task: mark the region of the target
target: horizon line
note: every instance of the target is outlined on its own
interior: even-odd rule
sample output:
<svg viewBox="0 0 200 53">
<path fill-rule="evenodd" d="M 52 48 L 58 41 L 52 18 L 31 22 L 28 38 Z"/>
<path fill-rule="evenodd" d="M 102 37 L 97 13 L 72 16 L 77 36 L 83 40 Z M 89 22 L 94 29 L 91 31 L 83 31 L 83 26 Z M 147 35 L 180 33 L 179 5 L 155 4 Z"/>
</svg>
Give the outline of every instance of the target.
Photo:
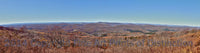
<svg viewBox="0 0 200 53">
<path fill-rule="evenodd" d="M 169 26 L 177 26 L 190 27 L 200 27 L 200 26 L 190 25 L 176 24 L 162 24 L 150 23 L 146 23 L 132 22 L 105 22 L 99 21 L 93 22 L 95 21 L 91 22 L 87 21 L 78 22 L 74 21 L 76 22 L 68 22 L 64 21 L 66 22 L 59 21 L 53 22 L 55 21 L 49 21 L 45 22 L 22 22 L 8 23 L 4 23 L 0 24 L 1 26 L 5 25 L 9 25 L 20 24 L 32 24 L 30 23 L 34 24 L 47 23 L 101 23 L 99 22 L 106 23 L 119 23 L 124 24 L 122 23 L 126 24 L 124 23 L 128 24 L 126 23 L 131 24 L 143 24 L 156 25 Z"/>
</svg>

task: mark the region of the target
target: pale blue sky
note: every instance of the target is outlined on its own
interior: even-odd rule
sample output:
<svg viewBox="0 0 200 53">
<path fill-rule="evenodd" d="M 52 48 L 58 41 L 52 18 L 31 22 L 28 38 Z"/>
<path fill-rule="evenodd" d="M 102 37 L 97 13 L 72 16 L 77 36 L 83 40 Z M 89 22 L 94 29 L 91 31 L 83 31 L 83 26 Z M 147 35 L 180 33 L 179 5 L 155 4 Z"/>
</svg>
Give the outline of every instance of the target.
<svg viewBox="0 0 200 53">
<path fill-rule="evenodd" d="M 24 23 L 29 22 L 27 23 L 34 22 L 100 22 L 98 21 L 105 22 L 112 22 L 133 23 L 145 23 L 158 24 L 183 25 L 196 26 L 200 26 L 200 0 L 0 0 L 0 24 L 19 23 Z"/>
</svg>

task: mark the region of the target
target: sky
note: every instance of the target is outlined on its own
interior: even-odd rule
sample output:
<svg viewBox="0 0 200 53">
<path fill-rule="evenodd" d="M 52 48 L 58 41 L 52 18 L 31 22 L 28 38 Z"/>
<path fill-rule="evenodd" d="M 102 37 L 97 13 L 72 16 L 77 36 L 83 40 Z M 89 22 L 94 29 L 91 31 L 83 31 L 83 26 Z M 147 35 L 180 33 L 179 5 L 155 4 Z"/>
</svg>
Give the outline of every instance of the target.
<svg viewBox="0 0 200 53">
<path fill-rule="evenodd" d="M 138 23 L 157 24 L 178 25 L 196 26 L 200 26 L 200 0 L 0 0 L 0 24 L 21 23 L 30 23 L 51 22 L 109 22 L 128 23 Z"/>
</svg>

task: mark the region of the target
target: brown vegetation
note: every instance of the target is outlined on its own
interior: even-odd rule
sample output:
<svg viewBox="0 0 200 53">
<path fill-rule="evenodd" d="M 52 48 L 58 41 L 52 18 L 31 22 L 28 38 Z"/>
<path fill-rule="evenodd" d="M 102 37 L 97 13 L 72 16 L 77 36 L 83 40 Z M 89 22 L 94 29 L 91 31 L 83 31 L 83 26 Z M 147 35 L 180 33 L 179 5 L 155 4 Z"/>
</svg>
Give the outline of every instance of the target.
<svg viewBox="0 0 200 53">
<path fill-rule="evenodd" d="M 144 25 L 132 25 L 134 24 L 126 25 L 105 23 L 101 23 L 81 24 L 71 24 L 61 23 L 63 24 L 42 25 L 29 25 L 25 27 L 25 26 L 19 28 L 15 26 L 16 27 L 12 28 L 4 27 L 0 26 L 0 53 L 200 53 L 200 30 L 195 28 L 185 27 L 170 27 L 164 26 Z M 175 47 L 177 46 L 155 46 L 158 44 L 149 43 L 148 44 L 148 39 L 150 39 L 153 41 L 158 41 L 162 40 L 167 41 L 174 41 L 178 40 L 185 41 L 192 41 L 194 45 L 181 46 Z M 125 46 L 115 43 L 116 44 L 108 45 L 111 43 L 108 43 L 110 39 L 118 40 L 123 42 L 124 41 L 131 41 L 123 44 L 127 46 Z M 96 45 L 84 46 L 86 41 L 90 42 L 90 43 L 94 44 L 97 39 L 100 40 L 105 40 L 106 42 Z M 128 46 L 125 44 L 130 44 L 133 43 L 137 43 L 136 45 L 128 45 Z M 76 43 L 75 40 L 81 40 L 80 43 Z M 144 41 L 144 43 L 142 44 L 138 43 L 140 41 Z M 31 44 L 31 40 L 33 44 L 38 46 L 32 46 Z M 27 41 L 23 41 L 15 42 L 19 40 L 25 40 Z M 176 45 L 179 43 L 174 43 L 172 44 Z M 16 45 L 16 44 L 20 44 L 20 46 Z M 152 44 L 152 46 L 147 45 Z M 43 46 L 45 45 L 50 45 L 48 46 Z M 39 44 L 40 43 L 39 47 L 37 44 Z M 8 44 L 8 43 L 12 43 L 12 44 Z M 11 41 L 8 40 L 13 40 Z M 67 41 L 65 42 L 62 41 Z M 142 46 L 139 45 L 144 45 Z"/>
</svg>

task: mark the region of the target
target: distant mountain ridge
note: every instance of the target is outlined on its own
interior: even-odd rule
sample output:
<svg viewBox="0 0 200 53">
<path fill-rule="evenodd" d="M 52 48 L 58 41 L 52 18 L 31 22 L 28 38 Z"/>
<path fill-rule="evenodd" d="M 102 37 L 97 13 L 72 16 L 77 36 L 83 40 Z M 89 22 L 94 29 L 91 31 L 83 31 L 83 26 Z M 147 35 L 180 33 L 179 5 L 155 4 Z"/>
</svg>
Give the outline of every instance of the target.
<svg viewBox="0 0 200 53">
<path fill-rule="evenodd" d="M 146 24 L 142 24 L 126 23 L 118 23 L 102 22 L 92 23 L 80 22 L 76 22 L 72 23 L 74 22 L 68 23 L 61 22 L 59 23 L 31 23 L 19 24 L 3 25 L 6 27 L 12 27 L 17 29 L 21 29 L 20 28 L 25 26 L 26 28 L 30 30 L 34 30 L 42 32 L 53 31 L 57 30 L 61 31 L 70 32 L 75 30 L 78 31 L 90 34 L 107 33 L 134 33 L 138 34 L 136 33 L 147 34 L 151 34 L 158 33 L 166 31 L 179 31 L 186 30 L 197 29 L 198 27 L 181 26 L 176 26 L 160 25 Z"/>
<path fill-rule="evenodd" d="M 94 23 L 98 23 L 111 24 L 119 24 L 117 25 L 129 24 L 142 25 L 149 25 L 162 26 L 176 27 L 194 27 L 196 26 L 192 26 L 180 25 L 173 25 L 159 24 L 154 24 L 140 23 L 124 23 L 110 22 L 42 22 L 40 23 L 19 23 L 7 24 L 0 25 L 3 26 L 7 27 L 12 26 L 16 26 L 25 25 L 38 24 L 58 24 L 62 23 L 73 24 L 85 24 Z M 196 27 L 198 28 L 200 28 L 200 27 Z"/>
</svg>

